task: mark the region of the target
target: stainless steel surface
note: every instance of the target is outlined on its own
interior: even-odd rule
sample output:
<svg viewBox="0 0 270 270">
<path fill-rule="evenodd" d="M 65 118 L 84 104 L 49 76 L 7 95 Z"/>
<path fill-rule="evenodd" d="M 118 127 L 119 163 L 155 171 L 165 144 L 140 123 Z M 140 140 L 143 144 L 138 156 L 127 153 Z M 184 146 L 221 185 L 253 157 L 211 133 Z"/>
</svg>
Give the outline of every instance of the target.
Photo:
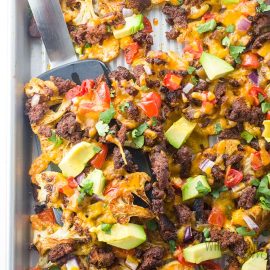
<svg viewBox="0 0 270 270">
<path fill-rule="evenodd" d="M 76 61 L 77 59 L 71 39 L 62 13 L 61 8 L 59 1 L 53 0 L 28 0 L 29 3 L 43 41 L 52 67 L 56 67 L 64 64 Z"/>
</svg>

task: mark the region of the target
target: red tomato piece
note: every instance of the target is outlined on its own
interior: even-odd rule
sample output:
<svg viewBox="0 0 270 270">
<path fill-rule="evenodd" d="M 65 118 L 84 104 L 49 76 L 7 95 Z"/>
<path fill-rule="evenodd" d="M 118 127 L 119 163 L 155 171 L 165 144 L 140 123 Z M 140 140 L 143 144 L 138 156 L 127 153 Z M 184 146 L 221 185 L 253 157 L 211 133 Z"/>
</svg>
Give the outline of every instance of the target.
<svg viewBox="0 0 270 270">
<path fill-rule="evenodd" d="M 141 102 L 139 103 L 138 104 L 145 113 L 149 118 L 153 117 L 157 117 L 159 115 L 159 111 L 161 106 L 161 97 L 158 93 L 154 92 L 150 92 L 144 96 Z"/>
<path fill-rule="evenodd" d="M 104 192 L 102 193 L 106 196 L 108 195 L 113 197 L 118 193 L 119 189 L 119 188 L 118 184 L 115 184 L 112 180 L 105 188 Z"/>
<path fill-rule="evenodd" d="M 200 264 L 201 265 L 204 267 L 206 268 L 204 269 L 211 270 L 222 270 L 221 266 L 219 264 L 212 261 L 206 261 Z"/>
<path fill-rule="evenodd" d="M 229 188 L 233 187 L 241 182 L 243 178 L 243 173 L 237 170 L 233 169 L 230 168 L 227 172 L 225 179 L 225 183 L 224 181 L 225 186 Z"/>
<path fill-rule="evenodd" d="M 94 102 L 97 103 L 102 104 L 104 107 L 106 109 L 110 107 L 111 100 L 109 87 L 108 86 L 106 82 L 101 82 L 98 86 L 94 93 L 95 93 Z"/>
<path fill-rule="evenodd" d="M 68 181 L 68 185 L 69 187 L 75 189 L 73 188 L 77 188 L 78 184 L 74 177 L 70 177 L 66 180 Z"/>
<path fill-rule="evenodd" d="M 82 96 L 83 95 L 82 92 L 81 86 L 75 86 L 75 87 L 69 90 L 65 95 L 66 99 L 70 100 L 78 96 Z"/>
<path fill-rule="evenodd" d="M 242 55 L 242 66 L 247 68 L 256 69 L 260 66 L 260 63 L 258 57 L 255 53 L 249 52 Z"/>
<path fill-rule="evenodd" d="M 215 207 L 214 206 L 208 218 L 208 223 L 212 225 L 219 226 L 217 227 L 222 227 L 224 225 L 226 218 L 224 214 L 219 208 Z"/>
<path fill-rule="evenodd" d="M 82 90 L 84 93 L 91 92 L 89 91 L 93 89 L 95 85 L 95 81 L 90 79 L 86 80 L 84 80 L 81 85 Z"/>
<path fill-rule="evenodd" d="M 126 47 L 124 51 L 126 62 L 127 64 L 131 64 L 134 60 L 134 59 L 137 54 L 139 50 L 139 46 L 137 42 L 133 42 L 135 43 L 132 43 Z"/>
<path fill-rule="evenodd" d="M 151 23 L 149 19 L 145 16 L 144 15 L 143 21 L 144 27 L 143 32 L 150 33 L 154 32 L 153 31 Z"/>
<path fill-rule="evenodd" d="M 251 95 L 254 101 L 254 103 L 257 107 L 260 103 L 260 102 L 258 98 L 259 93 L 260 94 L 264 96 L 266 99 L 267 95 L 262 88 L 255 86 L 253 86 L 249 91 L 250 97 Z"/>
<path fill-rule="evenodd" d="M 74 193 L 74 189 L 69 186 L 70 185 L 66 185 L 61 188 L 59 188 L 59 192 L 64 194 L 68 197 L 71 197 Z"/>
<path fill-rule="evenodd" d="M 102 150 L 98 153 L 97 154 L 91 161 L 91 165 L 97 169 L 103 168 L 102 167 L 106 159 L 108 151 L 108 148 L 107 144 L 102 144 L 101 149 Z"/>
<path fill-rule="evenodd" d="M 200 58 L 203 51 L 203 49 L 202 42 L 198 40 L 195 41 L 191 44 L 186 45 L 183 50 L 184 52 L 188 52 L 193 55 L 195 59 L 199 59 Z"/>
<path fill-rule="evenodd" d="M 256 152 L 252 154 L 251 166 L 253 170 L 257 171 L 258 170 L 262 168 L 263 166 L 261 158 L 260 152 Z"/>
<path fill-rule="evenodd" d="M 164 86 L 166 86 L 170 91 L 174 91 L 178 89 L 179 89 L 182 79 L 182 77 L 174 74 L 173 73 L 169 73 L 165 75 L 163 82 Z"/>
<path fill-rule="evenodd" d="M 270 111 L 268 111 L 266 117 L 267 120 L 270 120 Z"/>
<path fill-rule="evenodd" d="M 204 14 L 202 18 L 203 20 L 207 21 L 215 18 L 215 14 L 211 13 L 212 12 L 208 12 Z"/>
</svg>

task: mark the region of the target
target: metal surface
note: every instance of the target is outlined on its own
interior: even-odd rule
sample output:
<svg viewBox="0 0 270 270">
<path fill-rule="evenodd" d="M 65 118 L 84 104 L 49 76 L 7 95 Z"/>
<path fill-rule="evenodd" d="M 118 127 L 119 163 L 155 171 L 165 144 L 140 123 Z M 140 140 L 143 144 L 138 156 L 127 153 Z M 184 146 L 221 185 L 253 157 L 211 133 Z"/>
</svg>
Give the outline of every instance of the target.
<svg viewBox="0 0 270 270">
<path fill-rule="evenodd" d="M 43 41 L 52 66 L 52 67 L 56 67 L 64 64 L 72 62 L 77 60 L 77 59 L 71 39 L 62 13 L 61 8 L 59 1 L 55 0 L 28 0 L 29 3 Z"/>
</svg>

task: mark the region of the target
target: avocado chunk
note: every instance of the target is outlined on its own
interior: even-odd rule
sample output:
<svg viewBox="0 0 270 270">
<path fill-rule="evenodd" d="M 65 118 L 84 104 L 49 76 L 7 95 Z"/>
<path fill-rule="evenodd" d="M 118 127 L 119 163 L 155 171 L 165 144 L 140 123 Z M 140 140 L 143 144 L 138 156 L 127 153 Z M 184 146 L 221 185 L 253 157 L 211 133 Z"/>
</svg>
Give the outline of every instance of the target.
<svg viewBox="0 0 270 270">
<path fill-rule="evenodd" d="M 72 147 L 65 155 L 62 159 L 58 166 L 61 170 L 64 176 L 69 177 L 75 177 L 81 173 L 85 167 L 86 163 L 96 154 L 96 150 L 95 149 L 97 148 L 96 144 L 92 143 L 84 142 L 80 142 Z"/>
<path fill-rule="evenodd" d="M 253 254 L 243 265 L 241 269 L 244 270 L 255 270 L 253 269 L 260 270 L 266 270 L 267 268 L 267 253 L 265 252 L 258 252 L 254 254 Z"/>
<path fill-rule="evenodd" d="M 169 143 L 177 149 L 181 147 L 182 145 L 188 138 L 194 129 L 196 125 L 196 123 L 193 123 L 187 120 L 186 118 L 182 117 L 178 120 L 179 121 L 174 122 L 172 126 L 166 131 L 165 136 Z"/>
<path fill-rule="evenodd" d="M 96 169 L 90 173 L 82 182 L 82 185 L 87 182 L 87 183 L 92 182 L 93 184 L 93 193 L 99 196 L 103 196 L 103 192 L 105 185 L 106 180 L 105 179 L 103 172 L 100 170 Z"/>
<path fill-rule="evenodd" d="M 203 197 L 205 195 L 209 192 L 211 192 L 211 188 L 208 183 L 205 175 L 199 175 L 197 176 L 188 178 L 186 182 L 182 187 L 182 197 L 183 201 L 199 197 Z"/>
<path fill-rule="evenodd" d="M 125 19 L 125 24 L 122 28 L 118 29 L 113 28 L 113 34 L 116 39 L 120 39 L 134 34 L 139 31 L 144 29 L 143 19 L 143 15 L 141 14 L 134 15 L 126 18 Z"/>
<path fill-rule="evenodd" d="M 228 63 L 220 58 L 219 58 L 214 55 L 204 52 L 203 52 L 199 60 L 203 67 L 209 79 L 212 80 L 219 78 L 226 75 L 234 70 L 234 68 Z"/>
<path fill-rule="evenodd" d="M 188 262 L 194 263 L 198 264 L 204 261 L 216 259 L 221 257 L 222 256 L 221 249 L 219 243 L 215 242 L 204 242 L 206 243 L 201 243 L 196 245 L 187 247 L 188 248 L 183 249 L 183 253 L 184 259 Z"/>
<path fill-rule="evenodd" d="M 143 226 L 131 223 L 125 224 L 121 224 L 117 223 L 112 226 L 110 232 L 105 232 L 101 230 L 101 226 L 98 226 L 96 231 L 97 235 L 99 241 L 105 242 L 110 245 L 127 250 L 132 249 L 138 246 L 144 242 L 146 241 L 146 234 L 144 230 Z"/>
</svg>

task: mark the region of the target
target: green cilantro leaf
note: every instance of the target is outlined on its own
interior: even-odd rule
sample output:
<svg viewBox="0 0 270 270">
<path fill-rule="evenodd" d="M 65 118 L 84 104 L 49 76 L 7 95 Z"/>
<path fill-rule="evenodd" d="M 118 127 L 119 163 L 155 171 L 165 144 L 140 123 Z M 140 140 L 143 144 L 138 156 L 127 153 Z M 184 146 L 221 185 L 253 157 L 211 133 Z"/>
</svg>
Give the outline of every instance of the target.
<svg viewBox="0 0 270 270">
<path fill-rule="evenodd" d="M 183 4 L 183 0 L 178 0 L 178 4 L 181 5 Z"/>
<path fill-rule="evenodd" d="M 80 187 L 79 189 L 80 193 L 78 197 L 78 202 L 80 205 L 84 199 L 86 195 L 92 196 L 93 194 L 93 183 L 90 179 L 85 181 L 84 181 Z"/>
<path fill-rule="evenodd" d="M 202 24 L 197 27 L 197 32 L 201 34 L 206 32 L 211 31 L 215 29 L 217 25 L 216 21 L 213 19 L 210 20 Z"/>
<path fill-rule="evenodd" d="M 187 69 L 188 74 L 190 74 L 190 75 L 197 69 L 195 67 L 189 66 Z"/>
<path fill-rule="evenodd" d="M 241 133 L 241 137 L 248 143 L 250 143 L 254 137 L 252 134 L 247 131 L 244 131 Z"/>
<path fill-rule="evenodd" d="M 176 242 L 174 240 L 170 240 L 169 242 L 170 252 L 173 253 L 176 249 Z"/>
<path fill-rule="evenodd" d="M 152 117 L 151 120 L 151 126 L 155 127 L 157 125 L 157 121 L 158 122 L 156 117 Z"/>
<path fill-rule="evenodd" d="M 240 54 L 243 53 L 246 47 L 244 46 L 230 46 L 229 49 L 230 54 L 234 60 L 238 63 L 240 62 Z"/>
<path fill-rule="evenodd" d="M 216 123 L 215 126 L 215 132 L 217 135 L 220 134 L 223 129 L 222 128 L 220 123 Z"/>
<path fill-rule="evenodd" d="M 250 231 L 246 229 L 248 228 L 244 227 L 238 227 L 237 229 L 236 227 L 236 232 L 241 235 L 244 236 L 255 236 L 256 234 L 256 232 L 252 230 Z"/>
<path fill-rule="evenodd" d="M 125 112 L 125 108 L 126 109 L 130 107 L 130 103 L 128 102 L 126 102 L 122 104 L 119 106 L 120 111 Z"/>
<path fill-rule="evenodd" d="M 223 38 L 222 43 L 223 46 L 228 47 L 230 46 L 230 40 L 227 36 Z"/>
<path fill-rule="evenodd" d="M 220 187 L 216 189 L 214 189 L 211 193 L 211 194 L 215 199 L 219 198 L 221 192 L 224 192 L 228 190 L 229 189 L 225 186 L 221 186 L 223 187 Z"/>
<path fill-rule="evenodd" d="M 48 269 L 50 270 L 61 270 L 60 267 L 56 266 L 53 266 Z"/>
<path fill-rule="evenodd" d="M 265 238 L 266 237 L 270 236 L 270 231 L 268 230 L 264 230 L 261 232 L 261 236 L 262 234 Z"/>
<path fill-rule="evenodd" d="M 191 82 L 195 87 L 197 85 L 199 80 L 194 76 L 192 76 L 191 81 Z"/>
<path fill-rule="evenodd" d="M 148 127 L 148 124 L 146 123 L 141 124 L 139 127 L 138 127 L 132 131 L 132 138 L 136 138 L 142 136 L 140 135 L 144 135 L 143 134 Z"/>
<path fill-rule="evenodd" d="M 265 99 L 265 98 L 260 92 L 258 95 L 258 98 L 261 104 Z"/>
<path fill-rule="evenodd" d="M 101 150 L 101 148 L 99 146 L 95 145 L 94 145 L 93 149 L 95 153 L 99 153 Z"/>
<path fill-rule="evenodd" d="M 90 48 L 92 45 L 88 43 L 86 43 L 84 47 L 86 48 Z"/>
<path fill-rule="evenodd" d="M 209 193 L 210 192 L 209 188 L 205 187 L 200 180 L 197 184 L 196 189 L 200 194 L 205 195 Z"/>
<path fill-rule="evenodd" d="M 257 179 L 252 179 L 250 183 L 254 186 L 257 187 L 260 185 L 260 181 Z"/>
<path fill-rule="evenodd" d="M 203 233 L 204 237 L 206 241 L 210 241 L 210 229 L 208 228 L 204 228 Z"/>
<path fill-rule="evenodd" d="M 101 224 L 101 230 L 105 232 L 107 234 L 111 234 L 111 229 L 113 225 L 114 224 L 110 224 L 105 223 Z"/>
<path fill-rule="evenodd" d="M 229 33 L 233 33 L 235 30 L 235 26 L 233 25 L 228 25 L 226 28 L 226 32 Z"/>
<path fill-rule="evenodd" d="M 267 174 L 266 176 L 261 179 L 259 186 L 257 190 L 257 194 L 260 195 L 264 196 L 268 196 L 270 197 L 269 181 Z"/>
<path fill-rule="evenodd" d="M 270 211 L 270 198 L 268 197 L 264 197 L 262 196 L 259 198 L 260 204 L 261 205 L 263 209 Z"/>
<path fill-rule="evenodd" d="M 261 108 L 263 113 L 267 113 L 270 109 L 270 103 L 266 102 L 262 102 L 264 103 L 261 103 Z"/>
<path fill-rule="evenodd" d="M 144 143 L 145 140 L 143 134 L 142 136 L 136 137 L 132 139 L 132 141 L 134 145 L 135 148 L 138 149 L 143 147 Z"/>
<path fill-rule="evenodd" d="M 150 89 L 145 85 L 141 87 L 141 90 L 144 91 L 148 91 Z"/>
<path fill-rule="evenodd" d="M 53 142 L 56 147 L 60 146 L 63 142 L 63 140 L 57 135 L 56 135 L 55 131 L 52 131 L 52 133 L 51 137 L 48 138 L 49 141 Z"/>
<path fill-rule="evenodd" d="M 257 11 L 259 12 L 263 12 L 270 11 L 270 5 L 267 5 L 264 0 L 257 0 L 257 1 L 259 4 L 258 8 L 257 6 Z"/>
<path fill-rule="evenodd" d="M 158 226 L 156 221 L 154 220 L 150 220 L 146 222 L 146 224 L 147 228 L 151 231 L 153 231 L 157 230 Z"/>
<path fill-rule="evenodd" d="M 95 127 L 96 127 L 97 131 L 100 137 L 101 135 L 102 137 L 106 135 L 107 132 L 108 134 L 109 130 L 109 125 L 105 123 L 102 121 L 98 121 Z"/>
<path fill-rule="evenodd" d="M 113 118 L 115 114 L 115 110 L 113 106 L 111 104 L 110 108 L 105 111 L 100 113 L 99 118 L 99 120 L 103 122 L 104 123 L 109 124 L 110 122 Z"/>
</svg>

